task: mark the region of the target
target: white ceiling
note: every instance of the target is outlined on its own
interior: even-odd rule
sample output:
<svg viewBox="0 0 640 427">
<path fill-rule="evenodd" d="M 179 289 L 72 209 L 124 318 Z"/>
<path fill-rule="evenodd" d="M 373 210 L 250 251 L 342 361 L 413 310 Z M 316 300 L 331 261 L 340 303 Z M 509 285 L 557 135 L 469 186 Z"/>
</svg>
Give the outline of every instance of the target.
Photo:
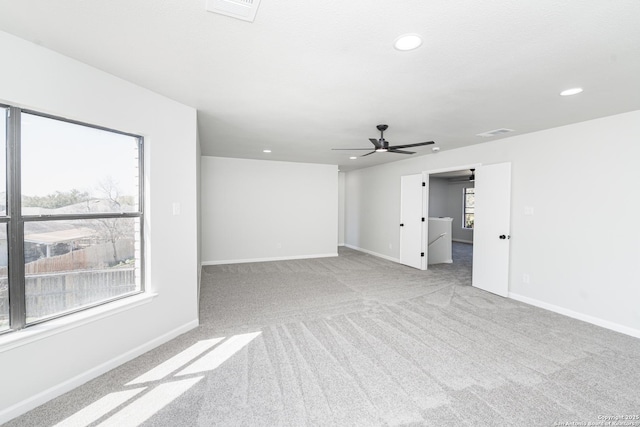
<svg viewBox="0 0 640 427">
<path fill-rule="evenodd" d="M 506 0 L 302 1 L 262 0 L 254 24 L 205 11 L 205 0 L 0 0 L 0 29 L 59 52 L 198 109 L 199 132 L 204 155 L 335 164 L 346 170 L 407 158 L 401 154 L 380 153 L 350 161 L 348 155 L 361 155 L 367 151 L 331 151 L 331 148 L 371 147 L 368 138 L 380 136 L 374 126 L 382 122 L 390 125 L 385 137 L 393 145 L 435 140 L 442 151 L 488 141 L 474 135 L 502 127 L 516 130 L 508 136 L 640 109 L 640 0 Z M 393 49 L 393 40 L 402 33 L 419 33 L 425 41 L 416 51 L 402 52 Z M 560 90 L 581 85 L 585 92 L 572 97 L 559 97 Z M 431 146 L 416 148 L 417 155 L 431 154 Z M 3 66 L 11 66 L 10 58 L 3 58 Z"/>
</svg>

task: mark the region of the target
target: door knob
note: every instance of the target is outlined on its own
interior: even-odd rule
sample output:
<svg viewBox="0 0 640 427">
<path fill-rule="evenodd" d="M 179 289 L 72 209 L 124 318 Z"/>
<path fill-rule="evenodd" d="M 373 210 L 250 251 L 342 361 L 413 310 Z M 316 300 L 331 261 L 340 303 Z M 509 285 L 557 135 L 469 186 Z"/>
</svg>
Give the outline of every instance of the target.
<svg viewBox="0 0 640 427">
<path fill-rule="evenodd" d="M 403 227 L 404 225 L 405 224 L 401 223 L 400 226 Z"/>
<path fill-rule="evenodd" d="M 500 235 L 499 238 L 503 240 L 506 239 L 510 239 L 510 236 L 507 236 L 503 234 L 504 235 Z"/>
</svg>

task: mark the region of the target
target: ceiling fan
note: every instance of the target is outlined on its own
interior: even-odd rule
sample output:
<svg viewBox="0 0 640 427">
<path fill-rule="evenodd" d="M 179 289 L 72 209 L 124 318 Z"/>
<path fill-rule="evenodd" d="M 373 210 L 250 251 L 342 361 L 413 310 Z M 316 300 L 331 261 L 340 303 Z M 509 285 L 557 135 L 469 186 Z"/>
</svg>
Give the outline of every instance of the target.
<svg viewBox="0 0 640 427">
<path fill-rule="evenodd" d="M 469 168 L 470 174 L 469 176 L 463 175 L 465 176 L 454 177 L 456 178 L 449 179 L 449 182 L 474 182 L 475 180 L 475 168 L 471 168 L 470 170 Z"/>
<path fill-rule="evenodd" d="M 406 154 L 415 154 L 415 152 L 400 150 L 404 148 L 422 146 L 427 145 L 434 144 L 434 141 L 424 142 L 412 144 L 399 145 L 393 146 L 389 146 L 389 142 L 385 140 L 383 134 L 386 129 L 387 131 L 388 125 L 384 124 L 380 124 L 376 126 L 380 133 L 380 138 L 378 139 L 371 138 L 369 139 L 374 146 L 374 150 L 360 157 L 367 156 L 374 153 L 379 152 L 384 152 Z M 353 148 L 351 149 L 332 149 L 335 150 L 369 150 L 369 148 Z"/>
</svg>

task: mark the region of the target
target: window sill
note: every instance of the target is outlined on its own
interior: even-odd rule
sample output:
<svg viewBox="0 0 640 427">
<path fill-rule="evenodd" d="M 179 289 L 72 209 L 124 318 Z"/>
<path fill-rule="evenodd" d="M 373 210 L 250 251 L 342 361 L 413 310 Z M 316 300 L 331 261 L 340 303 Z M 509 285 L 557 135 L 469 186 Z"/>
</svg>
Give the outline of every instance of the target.
<svg viewBox="0 0 640 427">
<path fill-rule="evenodd" d="M 62 317 L 17 331 L 8 333 L 0 336 L 0 353 L 58 334 L 93 322 L 116 314 L 151 302 L 158 295 L 154 293 L 142 293 L 142 294 L 126 298 Z"/>
</svg>

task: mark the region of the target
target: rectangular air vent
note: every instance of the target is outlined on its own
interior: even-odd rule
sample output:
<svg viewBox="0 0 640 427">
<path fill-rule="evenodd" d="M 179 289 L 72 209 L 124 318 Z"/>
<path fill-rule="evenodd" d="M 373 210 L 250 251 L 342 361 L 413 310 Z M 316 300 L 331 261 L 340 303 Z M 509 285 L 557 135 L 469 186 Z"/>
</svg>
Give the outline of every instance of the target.
<svg viewBox="0 0 640 427">
<path fill-rule="evenodd" d="M 497 136 L 514 131 L 513 129 L 502 128 L 482 133 L 476 135 L 482 137 L 493 137 Z"/>
<path fill-rule="evenodd" d="M 207 0 L 206 7 L 207 11 L 251 22 L 254 22 L 260 0 Z"/>
</svg>

